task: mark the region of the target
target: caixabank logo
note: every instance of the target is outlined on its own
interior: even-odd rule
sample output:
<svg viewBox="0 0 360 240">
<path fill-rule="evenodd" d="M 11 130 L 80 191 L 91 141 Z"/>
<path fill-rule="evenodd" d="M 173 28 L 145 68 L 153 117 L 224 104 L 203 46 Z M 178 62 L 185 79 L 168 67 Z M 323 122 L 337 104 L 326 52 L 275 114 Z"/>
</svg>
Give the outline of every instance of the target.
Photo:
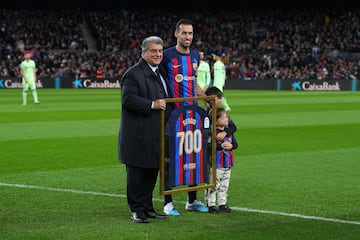
<svg viewBox="0 0 360 240">
<path fill-rule="evenodd" d="M 83 88 L 82 80 L 81 79 L 77 79 L 73 81 L 72 82 L 72 88 Z"/>
<path fill-rule="evenodd" d="M 106 80 L 97 81 L 99 80 L 86 79 L 80 80 L 82 79 L 79 79 L 72 81 L 72 88 L 120 88 L 120 80 L 112 80 L 112 81 L 105 79 Z"/>
<path fill-rule="evenodd" d="M 295 91 L 303 90 L 306 91 L 341 91 L 341 87 L 338 81 L 332 84 L 328 83 L 330 82 L 324 81 L 319 83 L 308 81 L 296 81 L 291 84 L 291 89 Z"/>
<path fill-rule="evenodd" d="M 6 89 L 19 89 L 23 88 L 22 82 L 21 80 L 11 79 L 0 79 L 0 90 L 1 88 Z M 36 80 L 36 87 L 39 88 L 43 88 L 43 84 L 42 81 L 38 80 L 37 82 Z"/>
</svg>

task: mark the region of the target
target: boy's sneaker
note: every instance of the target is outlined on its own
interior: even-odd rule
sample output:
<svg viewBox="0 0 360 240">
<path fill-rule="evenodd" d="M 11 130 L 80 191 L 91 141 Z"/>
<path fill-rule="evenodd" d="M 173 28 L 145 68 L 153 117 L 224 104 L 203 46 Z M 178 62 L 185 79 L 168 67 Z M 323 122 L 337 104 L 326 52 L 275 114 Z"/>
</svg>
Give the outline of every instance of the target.
<svg viewBox="0 0 360 240">
<path fill-rule="evenodd" d="M 208 208 L 208 212 L 211 213 L 218 213 L 219 211 L 217 207 L 216 206 L 212 206 Z"/>
<path fill-rule="evenodd" d="M 37 102 L 33 102 L 36 104 L 40 104 L 40 101 L 35 101 Z"/>
<path fill-rule="evenodd" d="M 179 216 L 180 214 L 180 213 L 174 206 L 172 202 L 168 202 L 170 203 L 167 203 L 164 207 L 163 211 L 166 215 L 173 216 Z"/>
<path fill-rule="evenodd" d="M 229 213 L 233 210 L 231 208 L 226 205 L 222 205 L 220 206 L 219 207 L 219 213 Z"/>
<path fill-rule="evenodd" d="M 208 212 L 208 207 L 205 206 L 201 201 L 197 200 L 194 201 L 194 202 L 190 204 L 187 200 L 186 204 L 185 209 L 189 211 L 207 212 Z"/>
</svg>

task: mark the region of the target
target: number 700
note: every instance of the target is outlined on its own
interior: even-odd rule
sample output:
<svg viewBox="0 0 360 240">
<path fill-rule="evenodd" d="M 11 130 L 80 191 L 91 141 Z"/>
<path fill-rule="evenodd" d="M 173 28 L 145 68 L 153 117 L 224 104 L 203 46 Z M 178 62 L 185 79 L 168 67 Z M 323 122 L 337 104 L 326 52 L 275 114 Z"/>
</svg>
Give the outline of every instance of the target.
<svg viewBox="0 0 360 240">
<path fill-rule="evenodd" d="M 196 153 L 198 153 L 201 151 L 202 147 L 202 140 L 201 142 L 202 137 L 202 133 L 199 129 L 195 129 L 197 130 L 191 131 L 189 130 L 185 132 L 177 132 L 177 136 L 179 139 L 179 147 L 178 145 L 179 153 L 180 157 L 183 153 L 184 150 L 186 154 Z"/>
</svg>

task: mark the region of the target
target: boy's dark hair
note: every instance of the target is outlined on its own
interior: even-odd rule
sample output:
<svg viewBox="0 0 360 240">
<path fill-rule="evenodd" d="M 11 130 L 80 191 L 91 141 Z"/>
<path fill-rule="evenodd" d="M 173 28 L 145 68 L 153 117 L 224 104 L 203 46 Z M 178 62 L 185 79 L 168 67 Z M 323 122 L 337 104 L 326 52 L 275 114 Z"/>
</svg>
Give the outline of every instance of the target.
<svg viewBox="0 0 360 240">
<path fill-rule="evenodd" d="M 210 87 L 208 87 L 205 92 L 205 95 L 208 96 L 215 96 L 221 99 L 223 96 L 223 95 L 222 91 L 218 88 L 214 86 Z M 210 108 L 212 108 L 212 102 L 209 100 L 205 101 L 207 102 L 207 110 L 209 113 Z"/>
<path fill-rule="evenodd" d="M 216 109 L 216 120 L 220 118 L 221 117 L 223 113 L 227 113 L 225 109 L 221 107 L 220 107 Z M 213 113 L 213 111 L 212 113 L 213 109 L 210 109 L 209 111 L 209 115 L 210 117 Z"/>
<path fill-rule="evenodd" d="M 223 96 L 223 95 L 222 91 L 218 88 L 214 86 L 207 88 L 205 92 L 206 96 L 215 96 L 219 98 L 222 98 Z"/>
<path fill-rule="evenodd" d="M 225 109 L 221 107 L 219 107 L 218 109 L 217 107 L 216 114 L 216 119 L 218 119 L 223 115 L 221 114 L 227 113 Z"/>
</svg>

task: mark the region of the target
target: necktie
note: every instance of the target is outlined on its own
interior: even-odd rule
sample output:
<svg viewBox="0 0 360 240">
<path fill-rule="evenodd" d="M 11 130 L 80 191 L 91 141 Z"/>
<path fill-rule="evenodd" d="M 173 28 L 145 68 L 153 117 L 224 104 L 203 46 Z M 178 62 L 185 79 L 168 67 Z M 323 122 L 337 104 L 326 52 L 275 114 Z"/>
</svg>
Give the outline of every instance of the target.
<svg viewBox="0 0 360 240">
<path fill-rule="evenodd" d="M 165 92 L 168 97 L 168 94 L 166 84 L 163 79 L 162 79 L 158 68 L 156 68 L 155 72 L 158 78 L 161 82 L 165 91 Z"/>
</svg>

